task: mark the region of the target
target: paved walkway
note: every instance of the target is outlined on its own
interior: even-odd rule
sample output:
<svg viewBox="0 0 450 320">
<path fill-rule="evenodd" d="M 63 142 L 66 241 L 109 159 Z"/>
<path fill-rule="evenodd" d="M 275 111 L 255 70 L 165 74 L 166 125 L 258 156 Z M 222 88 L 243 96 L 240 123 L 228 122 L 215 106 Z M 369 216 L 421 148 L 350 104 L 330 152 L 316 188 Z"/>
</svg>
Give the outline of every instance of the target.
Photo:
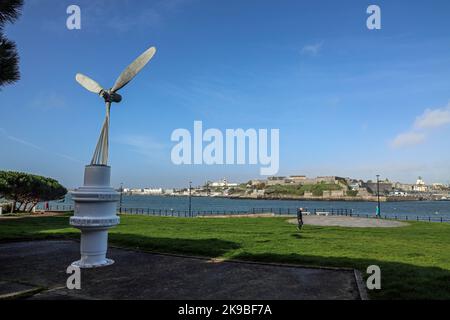
<svg viewBox="0 0 450 320">
<path fill-rule="evenodd" d="M 361 299 L 354 272 L 350 270 L 335 270 L 234 262 L 215 262 L 205 259 L 146 253 L 114 248 L 110 249 L 108 256 L 117 262 L 110 267 L 94 269 L 83 269 L 81 276 L 81 290 L 69 290 L 65 288 L 67 276 L 66 268 L 73 261 L 79 259 L 79 243 L 72 241 L 30 241 L 0 244 L 0 298 L 20 292 L 24 295 L 29 295 L 27 299 L 256 299 Z"/>
<path fill-rule="evenodd" d="M 314 216 L 304 216 L 303 218 L 304 224 L 310 225 L 323 226 L 339 226 L 343 227 L 372 228 L 381 228 L 402 227 L 410 225 L 404 222 L 371 218 L 364 218 L 344 216 Z M 296 218 L 291 220 L 290 218 L 289 223 L 297 224 L 298 222 Z"/>
</svg>

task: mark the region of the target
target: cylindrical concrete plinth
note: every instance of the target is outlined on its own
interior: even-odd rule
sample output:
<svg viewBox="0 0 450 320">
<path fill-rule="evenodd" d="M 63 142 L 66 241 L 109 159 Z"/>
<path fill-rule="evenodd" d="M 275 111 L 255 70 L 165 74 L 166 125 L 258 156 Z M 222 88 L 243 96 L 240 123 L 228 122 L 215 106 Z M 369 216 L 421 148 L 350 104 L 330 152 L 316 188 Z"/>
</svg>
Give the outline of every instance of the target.
<svg viewBox="0 0 450 320">
<path fill-rule="evenodd" d="M 105 266 L 114 263 L 114 261 L 106 258 L 108 243 L 108 229 L 116 225 L 120 222 L 120 218 L 116 215 L 116 211 L 119 194 L 110 185 L 110 166 L 92 165 L 85 167 L 84 186 L 79 188 L 72 192 L 72 196 L 75 203 L 75 210 L 74 215 L 70 219 L 70 224 L 75 227 L 81 230 L 81 243 L 80 247 L 81 255 L 81 259 L 72 264 L 82 268 L 91 268 Z"/>
</svg>

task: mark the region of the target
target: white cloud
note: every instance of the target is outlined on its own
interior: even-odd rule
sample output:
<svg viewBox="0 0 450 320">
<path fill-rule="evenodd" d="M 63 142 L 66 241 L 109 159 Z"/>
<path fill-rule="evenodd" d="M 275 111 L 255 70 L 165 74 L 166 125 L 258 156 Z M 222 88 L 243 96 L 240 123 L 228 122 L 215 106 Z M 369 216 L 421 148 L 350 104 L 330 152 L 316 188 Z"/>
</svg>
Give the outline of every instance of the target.
<svg viewBox="0 0 450 320">
<path fill-rule="evenodd" d="M 396 136 L 391 142 L 391 146 L 394 148 L 398 148 L 417 145 L 422 143 L 425 141 L 426 137 L 425 133 L 410 131 L 412 132 L 408 132 L 402 133 Z"/>
<path fill-rule="evenodd" d="M 416 119 L 414 126 L 415 128 L 420 129 L 435 128 L 450 124 L 450 102 L 446 107 L 442 108 L 434 109 L 426 109 L 424 113 L 418 117 Z"/>
<path fill-rule="evenodd" d="M 436 128 L 444 126 L 450 124 L 450 103 L 446 106 L 441 108 L 433 109 L 427 108 L 421 115 L 417 117 L 413 125 L 413 127 L 410 131 L 399 134 L 390 142 L 391 147 L 395 148 L 408 147 L 417 145 L 422 143 L 425 141 L 430 130 Z"/>
<path fill-rule="evenodd" d="M 321 49 L 323 45 L 323 41 L 319 43 L 307 45 L 304 46 L 301 51 L 302 54 L 307 54 L 312 56 L 316 56 L 319 52 Z"/>
</svg>

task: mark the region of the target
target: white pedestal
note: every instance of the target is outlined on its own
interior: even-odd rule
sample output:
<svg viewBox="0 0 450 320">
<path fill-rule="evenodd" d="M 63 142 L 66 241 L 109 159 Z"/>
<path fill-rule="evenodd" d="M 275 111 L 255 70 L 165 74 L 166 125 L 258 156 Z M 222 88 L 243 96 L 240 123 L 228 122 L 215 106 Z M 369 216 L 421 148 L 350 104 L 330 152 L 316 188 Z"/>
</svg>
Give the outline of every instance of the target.
<svg viewBox="0 0 450 320">
<path fill-rule="evenodd" d="M 110 185 L 110 174 L 111 170 L 109 166 L 97 165 L 90 165 L 85 167 L 84 186 L 77 189 L 71 192 L 75 205 L 74 215 L 70 219 L 70 224 L 76 228 L 81 229 L 81 243 L 80 247 L 81 255 L 81 259 L 72 263 L 72 265 L 82 268 L 92 268 L 110 265 L 115 261 L 106 258 L 108 243 L 108 229 L 120 223 L 120 218 L 116 215 L 117 203 L 119 199 L 119 193 L 114 190 Z"/>
</svg>

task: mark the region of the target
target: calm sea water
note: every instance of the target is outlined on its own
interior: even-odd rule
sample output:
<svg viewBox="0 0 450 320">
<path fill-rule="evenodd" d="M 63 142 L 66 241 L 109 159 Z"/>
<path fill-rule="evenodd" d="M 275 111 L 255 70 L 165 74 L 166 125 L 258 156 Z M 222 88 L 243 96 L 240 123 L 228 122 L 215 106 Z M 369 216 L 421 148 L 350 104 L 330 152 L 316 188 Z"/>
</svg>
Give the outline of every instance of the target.
<svg viewBox="0 0 450 320">
<path fill-rule="evenodd" d="M 296 208 L 301 207 L 311 209 L 317 208 L 330 209 L 353 209 L 353 213 L 374 215 L 377 203 L 373 202 L 355 202 L 333 201 L 302 201 L 280 200 L 255 200 L 201 197 L 192 197 L 192 211 L 250 211 L 254 208 L 277 208 L 290 209 L 294 213 Z M 405 202 L 386 202 L 381 204 L 382 216 L 386 215 L 392 217 L 401 215 L 403 216 L 408 215 L 411 219 L 416 216 L 425 217 L 430 216 L 436 218 L 442 217 L 450 220 L 450 201 L 407 201 Z M 180 211 L 188 210 L 189 202 L 188 197 L 143 196 L 133 195 L 123 195 L 122 208 L 144 208 Z M 52 205 L 74 205 L 69 195 L 64 202 L 52 203 Z"/>
</svg>

